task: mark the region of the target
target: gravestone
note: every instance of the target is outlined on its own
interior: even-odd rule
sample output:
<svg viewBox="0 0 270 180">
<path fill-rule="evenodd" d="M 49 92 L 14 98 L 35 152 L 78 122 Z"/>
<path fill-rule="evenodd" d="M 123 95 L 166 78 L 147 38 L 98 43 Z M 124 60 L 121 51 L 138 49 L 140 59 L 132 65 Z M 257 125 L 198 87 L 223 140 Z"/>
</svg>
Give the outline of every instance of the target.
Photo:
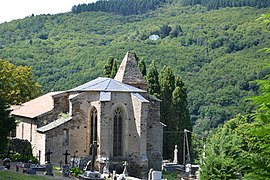
<svg viewBox="0 0 270 180">
<path fill-rule="evenodd" d="M 62 174 L 63 177 L 69 177 L 69 165 L 67 159 L 67 157 L 71 154 L 67 152 L 69 151 L 65 150 L 67 151 L 63 154 L 65 157 L 65 162 L 64 163 L 66 164 L 63 165 Z"/>
<path fill-rule="evenodd" d="M 51 163 L 47 163 L 45 166 L 45 173 L 43 174 L 50 176 L 54 176 L 53 171 L 53 167 Z"/>
<path fill-rule="evenodd" d="M 72 160 L 72 168 L 76 167 L 75 166 L 76 157 L 76 153 L 79 151 L 75 151 L 73 156 L 71 157 L 73 157 Z"/>
<path fill-rule="evenodd" d="M 84 163 L 82 156 L 79 160 L 79 169 L 82 170 L 83 170 L 84 164 Z"/>
<path fill-rule="evenodd" d="M 178 152 L 177 145 L 175 145 L 174 156 L 174 158 L 173 163 L 178 164 L 178 158 L 177 154 Z"/>
<path fill-rule="evenodd" d="M 92 150 L 92 154 L 91 167 L 91 171 L 94 171 L 95 161 L 96 156 L 97 152 L 97 148 L 100 146 L 97 145 L 97 141 L 94 141 L 92 145 L 91 144 Z"/>
<path fill-rule="evenodd" d="M 44 174 L 49 176 L 53 176 L 53 167 L 51 163 L 50 162 L 50 156 L 52 153 L 49 148 L 48 150 L 45 154 L 46 162 L 45 169 L 45 173 Z"/>
<path fill-rule="evenodd" d="M 161 180 L 162 178 L 162 172 L 160 171 L 152 171 L 152 177 L 151 175 L 152 179 L 150 180 Z"/>
</svg>

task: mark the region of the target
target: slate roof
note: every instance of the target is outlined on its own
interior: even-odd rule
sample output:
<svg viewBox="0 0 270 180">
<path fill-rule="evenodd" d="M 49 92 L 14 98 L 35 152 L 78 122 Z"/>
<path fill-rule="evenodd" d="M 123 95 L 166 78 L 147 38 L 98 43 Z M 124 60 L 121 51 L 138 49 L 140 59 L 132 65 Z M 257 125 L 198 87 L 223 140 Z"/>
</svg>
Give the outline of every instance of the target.
<svg viewBox="0 0 270 180">
<path fill-rule="evenodd" d="M 137 93 L 132 93 L 132 96 L 136 97 L 140 102 L 144 102 L 148 103 L 149 101 L 139 94 Z"/>
<path fill-rule="evenodd" d="M 54 121 L 48 124 L 37 129 L 38 132 L 42 132 L 43 133 L 50 130 L 55 128 L 71 120 L 72 118 L 70 117 L 68 118 L 61 118 Z"/>
<path fill-rule="evenodd" d="M 31 118 L 35 118 L 36 117 L 52 110 L 53 110 L 54 104 L 53 96 L 59 94 L 63 93 L 61 92 L 51 92 L 44 95 L 27 102 L 22 104 L 22 105 L 12 107 L 13 111 L 12 112 L 13 115 Z"/>
<path fill-rule="evenodd" d="M 110 78 L 99 77 L 91 81 L 77 87 L 73 89 L 69 90 L 69 92 L 78 92 L 93 91 L 98 92 L 96 91 L 111 92 L 145 92 L 147 91 L 143 90 L 137 88 L 120 82 Z"/>
</svg>

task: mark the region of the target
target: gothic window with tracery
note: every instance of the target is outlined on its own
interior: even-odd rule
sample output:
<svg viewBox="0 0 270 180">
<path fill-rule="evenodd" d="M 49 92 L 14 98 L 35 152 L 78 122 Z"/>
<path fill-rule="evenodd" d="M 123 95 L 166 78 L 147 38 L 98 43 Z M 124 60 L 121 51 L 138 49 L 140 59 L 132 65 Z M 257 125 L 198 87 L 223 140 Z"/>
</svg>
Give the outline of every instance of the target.
<svg viewBox="0 0 270 180">
<path fill-rule="evenodd" d="M 92 145 L 94 141 L 97 141 L 97 112 L 96 108 L 92 108 L 91 110 L 90 119 L 90 145 Z M 90 148 L 90 154 L 92 154 L 92 148 Z"/>
<path fill-rule="evenodd" d="M 113 156 L 121 156 L 122 154 L 122 112 L 120 108 L 116 108 L 115 112 L 114 113 L 113 130 Z"/>
</svg>

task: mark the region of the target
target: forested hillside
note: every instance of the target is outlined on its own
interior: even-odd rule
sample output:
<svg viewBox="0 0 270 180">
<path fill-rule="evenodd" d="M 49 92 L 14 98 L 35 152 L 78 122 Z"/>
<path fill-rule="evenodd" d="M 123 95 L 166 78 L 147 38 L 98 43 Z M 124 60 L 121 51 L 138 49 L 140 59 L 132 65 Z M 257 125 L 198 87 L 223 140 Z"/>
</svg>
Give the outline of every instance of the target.
<svg viewBox="0 0 270 180">
<path fill-rule="evenodd" d="M 72 7 L 72 12 L 75 13 L 79 13 L 89 11 L 87 12 L 94 11 L 98 11 L 115 13 L 124 15 L 139 14 L 145 13 L 150 10 L 154 10 L 155 9 L 167 1 L 163 0 L 108 0 L 99 0 L 97 1 L 92 3 L 75 5 Z"/>
<path fill-rule="evenodd" d="M 0 59 L 6 60 L 17 65 L 23 65 L 32 66 L 37 82 L 43 86 L 44 92 L 69 89 L 102 75 L 104 65 L 111 55 L 119 62 L 129 50 L 136 52 L 139 58 L 144 60 L 148 66 L 154 60 L 159 70 L 165 65 L 171 66 L 174 72 L 182 77 L 188 89 L 188 97 L 192 121 L 196 132 L 204 132 L 215 127 L 239 113 L 243 114 L 251 109 L 243 99 L 248 96 L 256 94 L 258 88 L 253 81 L 269 74 L 270 70 L 264 68 L 269 61 L 269 57 L 264 53 L 258 51 L 265 47 L 270 47 L 270 33 L 256 19 L 265 13 L 270 12 L 270 8 L 242 7 L 228 7 L 210 11 L 203 5 L 185 6 L 177 4 L 165 4 L 161 7 L 143 14 L 123 16 L 104 12 L 95 12 L 69 13 L 54 15 L 48 15 L 30 16 L 24 19 L 0 24 Z M 156 34 L 161 38 L 152 41 L 148 36 Z"/>
</svg>

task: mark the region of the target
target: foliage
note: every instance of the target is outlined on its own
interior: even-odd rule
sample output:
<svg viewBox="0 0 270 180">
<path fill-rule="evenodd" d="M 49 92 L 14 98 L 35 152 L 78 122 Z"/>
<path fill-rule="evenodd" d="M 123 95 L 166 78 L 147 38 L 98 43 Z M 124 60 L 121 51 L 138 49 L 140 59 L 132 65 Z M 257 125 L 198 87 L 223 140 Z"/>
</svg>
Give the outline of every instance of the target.
<svg viewBox="0 0 270 180">
<path fill-rule="evenodd" d="M 19 104 L 30 100 L 38 96 L 41 92 L 41 88 L 39 84 L 34 81 L 32 74 L 32 68 L 24 66 L 20 66 L 16 67 L 16 66 L 8 62 L 1 60 L 0 61 L 0 71 L 1 75 L 0 80 L 1 85 L 0 92 L 0 96 L 5 98 L 8 104 Z"/>
<path fill-rule="evenodd" d="M 111 78 L 114 78 L 117 73 L 118 67 L 117 68 L 117 63 L 118 62 L 114 61 L 113 62 L 111 73 Z"/>
<path fill-rule="evenodd" d="M 11 113 L 10 107 L 7 103 L 4 98 L 0 96 L 0 133 L 0 152 L 2 152 L 2 153 L 7 149 L 8 143 L 8 137 L 10 136 L 10 132 L 16 128 L 15 118 L 10 116 L 10 111 Z"/>
<path fill-rule="evenodd" d="M 187 95 L 186 88 L 183 81 L 182 81 L 180 77 L 176 77 L 176 81 L 175 83 L 176 87 L 172 93 L 172 112 L 170 112 L 174 115 L 172 116 L 174 124 L 173 123 L 174 131 L 180 132 L 177 137 L 177 141 L 175 141 L 175 144 L 178 145 L 179 162 L 186 162 L 186 158 L 184 161 L 183 158 L 183 146 L 184 146 L 183 141 L 184 137 L 184 133 L 183 133 L 185 129 L 191 131 L 192 131 L 192 127 L 190 117 L 187 99 Z M 191 140 L 191 135 L 192 134 L 188 133 L 188 139 L 189 149 L 188 149 L 190 152 Z M 185 148 L 187 149 L 187 147 L 184 147 Z"/>
<path fill-rule="evenodd" d="M 175 77 L 173 73 L 171 68 L 167 66 L 164 66 L 161 71 L 160 74 L 159 78 L 160 86 L 160 97 L 162 101 L 160 109 L 160 118 L 162 122 L 166 125 L 166 131 L 164 128 L 163 143 L 163 157 L 167 159 L 169 159 L 173 153 L 173 147 L 175 143 L 174 129 L 176 123 L 175 123 L 173 119 L 173 115 L 170 113 L 173 111 L 172 106 L 172 93 L 174 89 L 175 85 Z"/>
<path fill-rule="evenodd" d="M 241 173 L 245 179 L 269 179 L 270 175 L 270 132 L 270 110 L 269 105 L 270 101 L 269 97 L 270 87 L 270 80 L 268 79 L 269 75 L 264 80 L 258 81 L 260 85 L 260 94 L 251 98 L 250 99 L 255 106 L 255 112 L 246 117 L 240 116 L 234 119 L 228 121 L 214 133 L 209 138 L 206 147 L 206 157 L 201 165 L 201 174 L 202 178 L 207 179 L 207 178 L 212 179 L 218 178 L 219 179 L 229 179 L 234 177 L 237 173 Z"/>
<path fill-rule="evenodd" d="M 157 97 L 159 97 L 160 92 L 159 75 L 159 74 L 156 67 L 155 62 L 156 61 L 152 61 L 152 62 L 149 66 L 147 71 L 146 80 L 147 78 L 148 91 L 149 93 Z"/>
<path fill-rule="evenodd" d="M 165 0 L 99 0 L 93 3 L 85 4 L 74 5 L 72 8 L 72 12 L 75 13 L 79 13 L 89 11 L 100 11 L 112 13 L 116 13 L 124 15 L 138 14 L 142 13 L 146 13 L 147 11 L 156 9 L 158 6 L 165 2 Z"/>
<path fill-rule="evenodd" d="M 251 112 L 251 107 L 244 99 L 257 93 L 258 87 L 253 80 L 260 79 L 270 71 L 262 68 L 269 60 L 269 56 L 257 51 L 270 45 L 269 40 L 270 36 L 266 27 L 263 31 L 259 21 L 254 21 L 263 14 L 269 12 L 270 8 L 237 7 L 233 8 L 224 8 L 208 11 L 206 7 L 200 5 L 192 6 L 182 6 L 176 4 L 165 4 L 161 7 L 143 14 L 123 16 L 115 14 L 100 12 L 67 13 L 54 15 L 43 15 L 27 17 L 23 19 L 0 24 L 0 58 L 19 66 L 29 66 L 33 67 L 32 71 L 36 81 L 42 85 L 45 93 L 52 91 L 66 90 L 82 84 L 102 75 L 105 64 L 110 56 L 114 57 L 117 62 L 122 59 L 127 51 L 136 51 L 139 57 L 144 60 L 147 67 L 154 60 L 158 73 L 164 65 L 170 66 L 175 74 L 183 79 L 186 85 L 188 96 L 188 100 L 194 132 L 206 134 L 218 125 L 235 116 L 239 113 L 243 114 Z M 169 35 L 162 39 L 150 40 L 149 36 L 158 31 L 165 25 L 172 27 Z"/>
<path fill-rule="evenodd" d="M 19 153 L 24 154 L 30 154 L 31 156 L 32 152 L 31 144 L 28 140 L 13 138 L 11 139 L 10 140 L 10 146 L 11 150 L 12 150 Z"/>
<path fill-rule="evenodd" d="M 78 177 L 78 175 L 83 173 L 83 172 L 80 168 L 74 167 L 76 168 L 70 168 L 70 170 L 69 171 L 72 176 Z"/>
<path fill-rule="evenodd" d="M 17 153 L 10 155 L 11 160 L 17 162 L 29 162 L 31 159 L 31 162 L 35 164 L 38 163 L 38 159 L 36 158 L 31 154 L 32 155 L 28 154 L 26 155 L 24 154 Z"/>
<path fill-rule="evenodd" d="M 270 3 L 269 1 L 261 0 L 181 0 L 181 3 L 184 5 L 191 5 L 200 4 L 207 7 L 209 10 L 222 8 L 227 7 L 235 7 L 250 6 L 260 8 L 270 7 Z"/>
<path fill-rule="evenodd" d="M 183 159 L 183 149 L 184 129 L 192 131 L 192 128 L 190 118 L 188 105 L 186 88 L 183 82 L 180 77 L 175 77 L 174 73 L 173 73 L 171 68 L 167 66 L 164 66 L 161 71 L 160 76 L 159 74 L 160 89 L 161 107 L 161 113 L 160 111 L 161 121 L 167 126 L 164 130 L 163 141 L 163 157 L 167 159 L 171 158 L 173 153 L 173 149 L 174 145 L 178 145 L 178 152 L 179 162 L 182 163 L 187 161 Z M 189 146 L 184 148 L 189 148 L 188 150 L 190 151 L 191 140 L 190 133 L 188 136 L 188 142 Z M 151 67 L 154 68 L 154 62 Z M 150 70 L 147 72 L 151 72 Z"/>
<path fill-rule="evenodd" d="M 245 158 L 243 154 L 241 149 L 244 144 L 243 144 L 242 140 L 237 133 L 234 128 L 236 128 L 230 124 L 240 123 L 238 122 L 242 121 L 246 119 L 241 116 L 236 117 L 238 118 L 226 122 L 223 128 L 219 128 L 214 134 L 209 137 L 206 146 L 206 158 L 203 158 L 202 161 L 203 162 L 200 167 L 201 168 L 200 175 L 202 179 L 236 179 L 236 174 L 240 172 L 246 166 L 240 162 Z"/>
<path fill-rule="evenodd" d="M 143 59 L 139 61 L 138 64 L 140 70 L 143 76 L 145 76 L 147 74 L 145 61 Z"/>
<path fill-rule="evenodd" d="M 103 73 L 105 77 L 106 77 L 110 78 L 111 76 L 113 66 L 114 62 L 115 61 L 113 57 L 109 57 L 108 61 L 107 62 L 104 67 L 104 73 Z"/>
</svg>

